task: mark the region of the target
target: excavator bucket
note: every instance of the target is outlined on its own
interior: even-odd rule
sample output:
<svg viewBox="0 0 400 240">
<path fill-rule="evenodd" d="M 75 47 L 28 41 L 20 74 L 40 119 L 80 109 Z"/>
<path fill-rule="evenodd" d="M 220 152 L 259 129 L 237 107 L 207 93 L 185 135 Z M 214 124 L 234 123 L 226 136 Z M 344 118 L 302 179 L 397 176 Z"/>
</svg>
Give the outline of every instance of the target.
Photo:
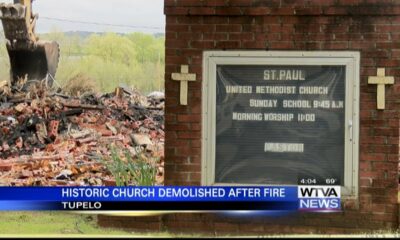
<svg viewBox="0 0 400 240">
<path fill-rule="evenodd" d="M 47 78 L 49 84 L 51 85 L 55 76 L 58 64 L 59 54 L 59 45 L 55 42 L 44 42 L 38 41 L 33 47 L 29 48 L 15 49 L 7 47 L 8 52 L 10 60 L 11 76 L 12 82 L 16 82 L 18 79 L 27 77 L 28 80 L 42 80 L 46 78 L 50 73 L 51 77 Z"/>
<path fill-rule="evenodd" d="M 47 79 L 49 85 L 51 85 L 55 76 L 59 59 L 59 44 L 53 41 L 37 41 L 37 38 L 34 33 L 34 21 L 37 19 L 26 18 L 27 7 L 21 4 L 0 4 L 0 17 L 2 21 L 5 37 L 7 41 L 6 45 L 10 61 L 11 84 L 16 83 L 19 79 L 36 80 L 40 80 Z M 51 74 L 51 78 L 47 76 Z"/>
</svg>

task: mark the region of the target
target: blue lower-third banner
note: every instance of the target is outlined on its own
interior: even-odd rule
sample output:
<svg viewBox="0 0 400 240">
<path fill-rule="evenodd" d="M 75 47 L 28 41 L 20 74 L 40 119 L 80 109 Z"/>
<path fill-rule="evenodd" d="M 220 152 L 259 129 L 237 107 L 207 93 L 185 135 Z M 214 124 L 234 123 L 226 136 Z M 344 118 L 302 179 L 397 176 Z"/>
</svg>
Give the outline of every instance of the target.
<svg viewBox="0 0 400 240">
<path fill-rule="evenodd" d="M 330 187 L 318 188 L 312 185 L 309 190 L 295 186 L 282 187 L 272 186 L 270 187 L 0 187 L 0 211 L 44 210 L 111 211 L 233 211 L 289 211 L 306 210 L 315 211 L 321 210 L 340 211 L 340 187 Z"/>
</svg>

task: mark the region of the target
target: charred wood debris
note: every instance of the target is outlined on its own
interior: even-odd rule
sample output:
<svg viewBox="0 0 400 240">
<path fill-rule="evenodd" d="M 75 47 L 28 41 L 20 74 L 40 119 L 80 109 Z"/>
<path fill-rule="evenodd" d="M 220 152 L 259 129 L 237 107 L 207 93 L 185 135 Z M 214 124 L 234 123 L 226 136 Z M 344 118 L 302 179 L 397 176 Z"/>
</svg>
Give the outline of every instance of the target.
<svg viewBox="0 0 400 240">
<path fill-rule="evenodd" d="M 74 96 L 64 94 L 61 89 L 49 88 L 44 83 L 30 84 L 22 84 L 10 87 L 6 81 L 0 81 L 0 186 L 108 186 L 115 185 L 115 177 L 103 161 L 112 161 L 111 154 L 113 149 L 121 149 L 125 152 L 120 155 L 129 153 L 133 159 L 138 158 L 151 162 L 157 170 L 156 178 L 156 185 L 162 185 L 164 176 L 164 95 L 160 92 L 154 92 L 147 96 L 142 95 L 137 91 L 124 86 L 117 87 L 114 93 L 102 94 L 87 92 Z"/>
</svg>

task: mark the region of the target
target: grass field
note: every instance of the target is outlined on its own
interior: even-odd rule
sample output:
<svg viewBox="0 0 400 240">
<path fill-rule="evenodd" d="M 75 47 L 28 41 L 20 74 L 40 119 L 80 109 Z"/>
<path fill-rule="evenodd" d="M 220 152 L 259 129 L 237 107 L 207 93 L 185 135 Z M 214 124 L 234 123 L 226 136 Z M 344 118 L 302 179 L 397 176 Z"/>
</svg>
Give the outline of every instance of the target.
<svg viewBox="0 0 400 240">
<path fill-rule="evenodd" d="M 202 235 L 179 235 L 159 232 L 142 234 L 133 232 L 110 228 L 99 228 L 96 223 L 97 221 L 96 216 L 90 215 L 84 215 L 59 212 L 0 212 L 0 238 L 5 237 L 71 237 L 75 238 L 96 237 L 122 237 L 127 238 L 144 237 L 148 238 L 155 237 L 166 237 L 179 238 L 202 237 Z M 399 233 L 377 232 L 373 234 L 343 235 L 286 235 L 262 236 L 265 237 L 274 237 L 278 238 L 287 237 L 303 238 L 336 237 L 395 237 L 400 237 Z M 253 238 L 258 236 L 249 236 Z"/>
<path fill-rule="evenodd" d="M 14 234 L 29 234 L 27 235 L 36 234 L 34 235 L 41 234 L 128 234 L 124 231 L 97 228 L 96 223 L 96 217 L 94 216 L 80 215 L 67 213 L 51 212 L 0 212 L 0 232 L 2 235 L 7 234 L 13 235 Z"/>
<path fill-rule="evenodd" d="M 145 237 L 156 236 L 164 237 L 167 236 L 173 236 L 165 233 L 145 234 L 141 234 L 110 228 L 99 228 L 96 223 L 97 221 L 96 216 L 57 212 L 0 212 L 0 238 L 6 236 L 24 235 L 27 236 L 72 236 L 81 237 L 97 235 L 98 236 L 109 236 Z"/>
<path fill-rule="evenodd" d="M 164 232 L 144 233 L 139 233 L 112 228 L 102 228 L 97 226 L 97 217 L 94 215 L 83 215 L 74 213 L 56 212 L 47 211 L 49 212 L 0 212 L 0 238 L 9 237 L 60 237 L 83 238 L 87 237 L 106 238 L 114 237 L 133 238 L 169 237 L 174 238 L 201 237 L 201 235 L 184 234 L 172 234 Z"/>
</svg>

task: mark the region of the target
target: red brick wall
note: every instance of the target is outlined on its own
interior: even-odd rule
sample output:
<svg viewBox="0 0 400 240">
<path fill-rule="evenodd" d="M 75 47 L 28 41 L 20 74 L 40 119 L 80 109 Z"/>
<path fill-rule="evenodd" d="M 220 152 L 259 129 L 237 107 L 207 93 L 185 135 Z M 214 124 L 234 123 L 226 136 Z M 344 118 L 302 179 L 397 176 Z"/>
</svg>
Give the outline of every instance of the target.
<svg viewBox="0 0 400 240">
<path fill-rule="evenodd" d="M 398 184 L 399 141 L 400 45 L 400 2 L 392 0 L 204 0 L 165 0 L 166 28 L 166 143 L 165 180 L 167 185 L 200 185 L 201 175 L 201 131 L 202 55 L 205 50 L 342 50 L 361 51 L 360 100 L 360 125 L 359 196 L 358 201 L 346 201 L 343 213 L 327 214 L 304 214 L 278 219 L 273 218 L 249 219 L 235 219 L 207 214 L 176 214 L 162 217 L 160 229 L 168 229 L 174 231 L 196 230 L 216 234 L 228 232 L 233 233 L 322 233 L 338 233 L 361 232 L 373 229 L 393 229 L 398 227 L 398 206 L 397 202 Z M 396 84 L 386 88 L 386 110 L 376 110 L 376 85 L 368 85 L 368 76 L 375 76 L 379 67 L 385 67 L 387 75 L 395 76 Z M 179 106 L 179 83 L 171 80 L 171 74 L 180 71 L 181 64 L 188 64 L 190 72 L 197 74 L 197 82 L 189 83 L 189 93 L 188 106 Z M 140 219 L 129 219 L 132 228 Z"/>
</svg>

